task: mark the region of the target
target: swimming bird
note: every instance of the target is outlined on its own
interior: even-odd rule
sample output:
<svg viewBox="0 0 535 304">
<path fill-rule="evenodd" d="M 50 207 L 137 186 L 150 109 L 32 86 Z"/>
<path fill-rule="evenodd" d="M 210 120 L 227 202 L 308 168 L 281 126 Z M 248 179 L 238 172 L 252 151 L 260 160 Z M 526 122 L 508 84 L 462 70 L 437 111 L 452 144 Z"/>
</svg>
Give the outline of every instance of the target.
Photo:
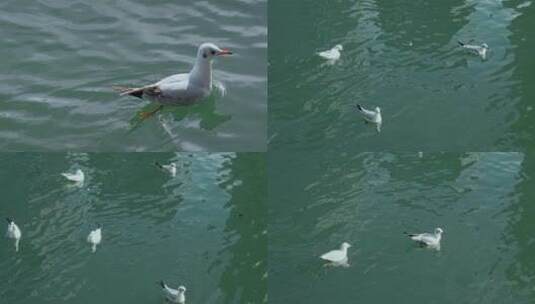
<svg viewBox="0 0 535 304">
<path fill-rule="evenodd" d="M 99 225 L 97 229 L 91 231 L 89 234 L 87 238 L 87 242 L 88 242 L 91 244 L 92 248 L 92 252 L 96 252 L 97 246 L 98 245 L 101 243 L 102 237 L 102 226 Z"/>
<path fill-rule="evenodd" d="M 382 122 L 381 109 L 378 107 L 375 108 L 375 110 L 368 110 L 363 107 L 359 104 L 357 104 L 357 108 L 363 116 L 366 123 L 372 123 L 376 125 L 376 129 L 378 133 L 379 132 L 381 131 Z"/>
<path fill-rule="evenodd" d="M 425 246 L 439 250 L 440 250 L 440 246 L 441 236 L 443 232 L 444 231 L 440 228 L 436 228 L 434 232 L 434 233 L 409 234 L 406 233 L 412 240 L 423 246 Z"/>
<path fill-rule="evenodd" d="M 83 183 L 85 178 L 85 174 L 84 173 L 81 169 L 77 169 L 75 173 L 64 173 L 60 174 L 63 175 L 67 180 L 78 183 Z"/>
<path fill-rule="evenodd" d="M 164 106 L 171 105 L 191 105 L 203 98 L 207 97 L 212 92 L 212 61 L 217 56 L 232 55 L 231 51 L 224 48 L 220 48 L 212 43 L 203 43 L 198 48 L 196 60 L 190 72 L 188 73 L 175 74 L 167 77 L 155 83 L 139 87 L 132 88 L 128 87 L 112 87 L 119 92 L 121 96 L 128 95 L 151 101 L 158 104 L 158 108 L 152 111 L 141 113 L 141 117 L 144 119 L 149 117 L 161 110 Z"/>
<path fill-rule="evenodd" d="M 343 46 L 339 44 L 338 44 L 329 50 L 318 52 L 317 54 L 321 57 L 331 61 L 335 61 L 339 59 L 341 55 L 341 53 L 339 53 L 343 50 Z"/>
<path fill-rule="evenodd" d="M 21 237 L 21 231 L 12 218 L 6 218 L 8 225 L 6 235 L 7 238 L 14 239 L 15 241 L 15 247 L 17 253 L 19 250 L 19 244 Z"/>
<path fill-rule="evenodd" d="M 330 251 L 320 256 L 321 259 L 331 262 L 334 265 L 349 266 L 348 261 L 347 251 L 351 246 L 349 243 L 345 242 L 343 244 L 342 242 L 340 249 Z"/>
<path fill-rule="evenodd" d="M 174 178 L 176 175 L 177 170 L 176 166 L 176 162 L 175 164 L 174 162 L 167 165 L 163 165 L 158 162 L 155 162 L 155 165 L 161 169 L 168 171 Z"/>
<path fill-rule="evenodd" d="M 168 300 L 173 303 L 184 304 L 186 300 L 185 297 L 186 288 L 184 286 L 180 286 L 176 289 L 171 288 L 162 281 L 164 280 L 160 281 L 160 286 L 161 286 L 165 296 L 167 300 Z"/>
<path fill-rule="evenodd" d="M 480 45 L 472 45 L 464 43 L 460 41 L 458 41 L 459 45 L 466 50 L 467 50 L 477 55 L 479 55 L 482 59 L 486 59 L 486 55 L 488 50 L 489 50 L 489 46 L 485 43 L 483 43 Z"/>
</svg>

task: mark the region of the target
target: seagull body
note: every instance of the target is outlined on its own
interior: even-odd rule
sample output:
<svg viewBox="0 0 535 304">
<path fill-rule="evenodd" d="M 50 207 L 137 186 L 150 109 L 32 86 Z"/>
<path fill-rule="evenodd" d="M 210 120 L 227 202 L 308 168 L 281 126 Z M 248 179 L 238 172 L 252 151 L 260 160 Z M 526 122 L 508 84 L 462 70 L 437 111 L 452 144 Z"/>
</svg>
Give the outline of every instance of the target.
<svg viewBox="0 0 535 304">
<path fill-rule="evenodd" d="M 160 169 L 168 171 L 173 177 L 175 177 L 177 172 L 176 163 L 174 163 L 174 162 L 167 165 L 163 165 L 157 162 L 155 162 L 155 165 L 159 167 Z"/>
<path fill-rule="evenodd" d="M 70 181 L 78 183 L 83 183 L 85 178 L 85 175 L 81 169 L 77 169 L 77 170 L 74 174 L 70 173 L 62 173 L 63 176 Z"/>
<path fill-rule="evenodd" d="M 155 102 L 161 106 L 166 105 L 190 105 L 203 98 L 207 97 L 212 92 L 212 61 L 216 56 L 229 55 L 233 53 L 227 49 L 222 49 L 212 43 L 204 43 L 199 46 L 195 63 L 192 69 L 189 73 L 176 74 L 165 78 L 155 83 L 136 88 L 118 87 L 114 88 L 121 92 L 120 96 L 129 95 Z"/>
<path fill-rule="evenodd" d="M 8 225 L 6 235 L 7 238 L 14 239 L 15 241 L 15 247 L 17 253 L 19 250 L 19 244 L 21 237 L 21 231 L 17 225 L 15 224 L 14 220 L 10 218 L 6 218 Z"/>
<path fill-rule="evenodd" d="M 421 245 L 440 250 L 440 246 L 441 236 L 443 232 L 444 231 L 440 228 L 436 228 L 434 232 L 434 233 L 409 234 L 408 233 L 409 238 Z"/>
<path fill-rule="evenodd" d="M 335 61 L 339 59 L 341 55 L 341 53 L 339 53 L 343 50 L 343 46 L 339 44 L 335 46 L 332 49 L 320 52 L 317 54 L 321 57 L 331 61 Z"/>
<path fill-rule="evenodd" d="M 97 246 L 97 245 L 101 243 L 102 237 L 102 231 L 101 227 L 99 227 L 96 229 L 91 231 L 88 236 L 87 238 L 87 242 L 88 242 L 91 244 L 92 248 L 92 252 L 96 252 Z"/>
<path fill-rule="evenodd" d="M 352 247 L 349 243 L 345 242 L 343 244 L 342 242 L 340 249 L 330 251 L 320 256 L 320 258 L 329 262 L 335 265 L 341 265 L 348 266 L 348 259 L 347 254 L 348 248 Z"/>
<path fill-rule="evenodd" d="M 370 110 L 366 109 L 360 105 L 358 103 L 357 108 L 358 110 L 362 115 L 366 123 L 367 122 L 372 123 L 376 125 L 376 128 L 377 132 L 381 132 L 382 120 L 381 111 L 379 107 L 376 107 L 375 110 Z"/>
<path fill-rule="evenodd" d="M 165 298 L 169 301 L 173 303 L 184 304 L 185 302 L 185 295 L 186 289 L 184 286 L 180 286 L 176 289 L 171 288 L 167 285 L 166 285 L 164 281 L 160 281 L 160 285 L 162 288 Z"/>
<path fill-rule="evenodd" d="M 489 50 L 489 46 L 485 43 L 484 43 L 480 45 L 472 45 L 464 43 L 460 41 L 458 41 L 459 45 L 466 50 L 467 50 L 481 57 L 482 59 L 486 59 L 486 55 L 488 50 Z"/>
</svg>

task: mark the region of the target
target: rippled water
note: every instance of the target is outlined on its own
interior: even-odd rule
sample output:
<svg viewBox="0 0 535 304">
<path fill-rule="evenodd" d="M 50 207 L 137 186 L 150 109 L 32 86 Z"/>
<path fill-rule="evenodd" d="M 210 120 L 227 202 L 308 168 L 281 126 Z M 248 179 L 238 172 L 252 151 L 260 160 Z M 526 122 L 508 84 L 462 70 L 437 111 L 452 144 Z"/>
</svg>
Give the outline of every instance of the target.
<svg viewBox="0 0 535 304">
<path fill-rule="evenodd" d="M 353 1 L 271 1 L 269 12 L 270 35 L 269 42 L 270 148 L 280 151 L 340 150 L 379 151 L 405 150 L 418 151 L 485 151 L 522 150 L 534 145 L 533 102 L 535 96 L 533 58 L 534 41 L 531 33 L 535 25 L 535 13 L 531 1 L 397 1 L 375 0 Z M 355 110 L 357 102 L 370 107 L 381 106 L 384 121 L 382 134 L 377 135 L 373 128 L 365 126 Z M 475 43 L 487 42 L 491 49 L 487 61 L 462 51 L 457 44 L 457 40 L 466 40 L 475 39 Z M 333 65 L 327 64 L 314 53 L 333 47 L 341 43 L 344 49 L 340 60 Z"/>
<path fill-rule="evenodd" d="M 305 157 L 284 153 L 269 153 L 270 198 L 269 209 L 269 294 L 271 303 L 531 303 L 535 298 L 534 281 L 535 276 L 533 224 L 534 177 L 535 157 L 520 153 L 423 153 L 422 158 L 416 153 L 391 154 L 387 153 L 342 154 L 337 158 L 322 158 L 315 154 Z M 419 248 L 402 233 L 431 231 L 436 227 L 442 227 L 445 231 L 440 252 Z M 339 246 L 345 240 L 354 246 L 349 249 L 350 268 L 324 267 L 318 256 Z"/>
<path fill-rule="evenodd" d="M 18 154 L 0 154 L 1 216 L 13 216 L 22 230 L 21 250 L 16 254 L 11 240 L 3 239 L 0 254 L 0 303 L 163 303 L 157 282 L 162 278 L 174 286 L 184 284 L 187 288 L 188 303 L 263 303 L 266 297 L 266 234 L 264 157 L 260 154 L 117 154 Z M 89 231 L 98 223 L 103 224 L 103 240 L 94 255 L 85 240 Z M 86 173 L 86 181 L 83 187 L 70 186 L 59 173 L 80 168 Z M 178 173 L 174 179 L 154 166 L 154 160 L 164 163 L 175 161 L 178 165 Z"/>
<path fill-rule="evenodd" d="M 66 150 L 93 151 L 173 151 L 178 150 L 239 151 L 265 151 L 267 81 L 267 23 L 266 18 L 267 6 L 265 0 L 219 1 L 161 1 L 135 0 L 79 2 L 62 0 L 18 1 L 7 0 L 0 3 L 0 31 L 2 38 L 0 69 L 0 149 L 21 151 Z M 137 98 L 119 97 L 111 89 L 112 85 L 141 85 L 154 82 L 166 76 L 190 70 L 199 44 L 208 41 L 232 49 L 236 55 L 215 61 L 215 79 L 223 83 L 226 89 L 226 95 L 216 94 L 198 105 L 190 108 L 170 107 L 157 117 L 138 125 L 138 113 L 151 109 L 146 102 L 140 103 Z"/>
</svg>

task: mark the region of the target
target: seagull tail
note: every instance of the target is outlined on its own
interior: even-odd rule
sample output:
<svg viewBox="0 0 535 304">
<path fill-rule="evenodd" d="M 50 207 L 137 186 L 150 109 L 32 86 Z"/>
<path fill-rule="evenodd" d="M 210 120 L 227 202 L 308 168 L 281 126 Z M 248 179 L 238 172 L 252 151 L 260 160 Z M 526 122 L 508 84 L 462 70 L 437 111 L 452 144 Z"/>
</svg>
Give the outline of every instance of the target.
<svg viewBox="0 0 535 304">
<path fill-rule="evenodd" d="M 167 287 L 164 281 L 162 279 L 159 283 L 159 284 L 163 289 L 167 289 L 165 288 Z"/>
<path fill-rule="evenodd" d="M 458 43 L 460 46 L 464 46 L 466 44 L 464 43 L 459 40 L 458 39 Z"/>
<path fill-rule="evenodd" d="M 403 232 L 403 234 L 408 235 L 406 236 L 411 237 L 415 235 L 407 232 Z"/>
<path fill-rule="evenodd" d="M 163 165 L 162 165 L 158 162 L 153 163 L 158 167 L 158 168 L 163 169 Z"/>
<path fill-rule="evenodd" d="M 112 88 L 116 91 L 120 93 L 120 96 L 130 95 L 141 99 L 143 94 L 144 88 L 134 88 L 119 86 L 112 86 Z"/>
<path fill-rule="evenodd" d="M 13 221 L 13 219 L 9 217 L 6 217 L 6 220 L 10 225 Z"/>
<path fill-rule="evenodd" d="M 362 112 L 363 111 L 363 107 L 359 104 L 356 105 L 358 110 Z"/>
</svg>

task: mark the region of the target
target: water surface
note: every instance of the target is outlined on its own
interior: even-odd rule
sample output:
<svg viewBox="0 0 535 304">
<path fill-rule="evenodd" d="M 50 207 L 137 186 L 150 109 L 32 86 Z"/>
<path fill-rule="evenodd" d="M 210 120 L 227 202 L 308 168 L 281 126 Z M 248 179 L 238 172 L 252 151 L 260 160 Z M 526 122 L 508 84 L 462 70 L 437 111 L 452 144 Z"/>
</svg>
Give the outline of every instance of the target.
<svg viewBox="0 0 535 304">
<path fill-rule="evenodd" d="M 266 195 L 265 162 L 262 154 L 169 154 L 147 153 L 93 154 L 18 153 L 14 154 L 0 154 L 0 184 L 3 190 L 0 206 L 0 216 L 13 216 L 23 233 L 19 252 L 15 253 L 13 242 L 3 238 L 0 253 L 0 303 L 24 304 L 29 303 L 163 303 L 157 282 L 162 279 L 175 287 L 183 283 L 187 288 L 187 303 L 264 303 L 266 298 L 266 262 L 267 247 L 265 199 Z M 71 186 L 59 173 L 80 168 L 87 174 L 83 187 Z M 98 224 L 103 224 L 103 241 L 93 255 L 85 237 Z M 155 167 L 154 161 L 165 163 L 175 161 L 178 165 L 178 172 L 175 178 Z M 5 221 L 0 228 L 5 231 Z"/>
<path fill-rule="evenodd" d="M 63 151 L 67 150 L 88 151 L 261 151 L 265 150 L 267 82 L 267 40 L 266 1 L 162 1 L 134 0 L 81 2 L 64 0 L 20 1 L 7 0 L 0 3 L 0 25 L 3 43 L 0 55 L 0 151 Z M 152 83 L 169 75 L 189 71 L 196 56 L 197 46 L 204 42 L 213 42 L 236 52 L 232 57 L 218 59 L 214 64 L 216 80 L 223 83 L 227 94 L 216 93 L 198 105 L 186 108 L 170 107 L 156 117 L 138 125 L 139 113 L 153 108 L 133 97 L 120 97 L 110 89 L 112 85 L 138 86 Z"/>
<path fill-rule="evenodd" d="M 279 151 L 400 151 L 519 151 L 534 146 L 535 61 L 532 55 L 535 46 L 532 33 L 535 26 L 535 12 L 531 1 L 392 1 L 388 0 L 340 1 L 276 1 L 270 1 L 269 70 L 270 119 L 269 124 L 270 148 Z M 382 107 L 384 124 L 380 136 L 372 128 L 364 125 L 355 108 L 356 103 L 369 107 Z M 460 50 L 456 40 L 472 40 L 476 43 L 486 42 L 492 48 L 486 61 Z M 341 43 L 344 49 L 340 60 L 333 65 L 328 64 L 315 53 L 329 48 Z"/>
<path fill-rule="evenodd" d="M 534 217 L 535 186 L 533 182 L 535 175 L 535 158 L 521 153 L 423 153 L 422 158 L 416 153 L 366 153 L 355 155 L 345 153 L 334 159 L 323 158 L 318 154 L 311 154 L 305 158 L 300 155 L 269 153 L 269 185 L 269 294 L 271 303 L 436 303 L 531 303 L 535 300 Z M 417 247 L 402 233 L 432 231 L 436 226 L 444 229 L 441 251 L 437 251 Z M 339 247 L 345 240 L 354 246 L 349 249 L 349 268 L 324 267 L 319 255 Z"/>
</svg>

